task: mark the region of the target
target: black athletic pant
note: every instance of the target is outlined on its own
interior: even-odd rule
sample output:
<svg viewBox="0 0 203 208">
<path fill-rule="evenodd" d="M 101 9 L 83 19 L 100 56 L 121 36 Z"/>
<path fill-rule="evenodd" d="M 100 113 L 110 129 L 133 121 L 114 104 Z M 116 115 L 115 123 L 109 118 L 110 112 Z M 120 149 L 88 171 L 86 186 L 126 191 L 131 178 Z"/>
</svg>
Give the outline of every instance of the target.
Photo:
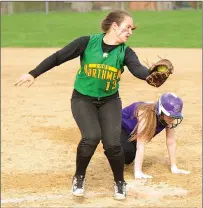
<svg viewBox="0 0 203 208">
<path fill-rule="evenodd" d="M 136 154 L 136 146 L 137 142 L 136 141 L 130 142 L 128 141 L 129 137 L 129 135 L 122 127 L 121 131 L 121 135 L 120 139 L 122 148 L 124 152 L 125 158 L 125 164 L 130 164 L 134 161 Z"/>
<path fill-rule="evenodd" d="M 85 175 L 87 167 L 101 139 L 103 144 L 104 152 L 109 162 L 114 175 L 114 181 L 124 181 L 123 171 L 124 173 L 124 156 L 123 151 L 120 144 L 121 122 L 121 118 L 122 108 L 121 101 L 118 93 L 104 98 L 95 98 L 83 95 L 75 90 L 74 89 L 71 101 L 71 107 L 73 116 L 80 130 L 82 137 L 77 149 L 76 166 L 76 175 Z"/>
</svg>

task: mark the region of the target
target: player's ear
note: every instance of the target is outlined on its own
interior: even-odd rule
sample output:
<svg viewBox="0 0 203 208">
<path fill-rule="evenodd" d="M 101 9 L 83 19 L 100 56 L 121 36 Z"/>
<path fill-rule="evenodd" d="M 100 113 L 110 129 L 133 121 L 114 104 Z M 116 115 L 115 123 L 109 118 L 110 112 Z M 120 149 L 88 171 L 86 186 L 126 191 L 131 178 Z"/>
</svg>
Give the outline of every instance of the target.
<svg viewBox="0 0 203 208">
<path fill-rule="evenodd" d="M 113 30 L 116 30 L 118 27 L 117 23 L 115 22 L 113 22 L 111 26 Z"/>
</svg>

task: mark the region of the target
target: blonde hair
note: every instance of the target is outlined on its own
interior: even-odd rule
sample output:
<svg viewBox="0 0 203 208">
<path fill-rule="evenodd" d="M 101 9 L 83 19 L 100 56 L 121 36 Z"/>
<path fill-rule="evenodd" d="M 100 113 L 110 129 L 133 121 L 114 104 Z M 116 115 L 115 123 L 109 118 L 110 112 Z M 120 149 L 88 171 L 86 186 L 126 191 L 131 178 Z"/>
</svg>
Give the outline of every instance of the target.
<svg viewBox="0 0 203 208">
<path fill-rule="evenodd" d="M 156 114 L 156 104 L 154 103 L 143 103 L 139 105 L 134 113 L 133 117 L 135 118 L 136 117 L 138 121 L 137 124 L 131 133 L 128 141 L 133 141 L 139 138 L 139 139 L 143 140 L 148 143 L 149 142 L 150 142 L 154 135 L 156 130 L 156 125 L 157 121 Z M 142 122 L 143 125 L 139 133 L 138 131 L 138 127 L 141 122 Z M 144 124 L 143 122 L 144 119 Z"/>
</svg>

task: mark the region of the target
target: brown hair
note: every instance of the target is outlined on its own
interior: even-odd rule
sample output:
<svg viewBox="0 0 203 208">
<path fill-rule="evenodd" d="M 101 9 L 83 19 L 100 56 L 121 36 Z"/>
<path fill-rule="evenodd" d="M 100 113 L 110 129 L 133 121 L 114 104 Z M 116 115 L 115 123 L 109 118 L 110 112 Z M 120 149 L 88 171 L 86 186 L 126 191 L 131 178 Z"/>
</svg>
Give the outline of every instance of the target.
<svg viewBox="0 0 203 208">
<path fill-rule="evenodd" d="M 113 22 L 115 22 L 119 25 L 121 24 L 126 16 L 133 17 L 130 14 L 124 11 L 119 10 L 115 10 L 115 11 L 110 12 L 102 22 L 101 25 L 101 29 L 106 33 L 110 28 Z M 136 26 L 132 28 L 132 30 L 136 29 L 137 26 Z"/>
<path fill-rule="evenodd" d="M 146 139 L 146 138 L 148 139 L 144 141 L 146 142 L 150 142 L 154 135 L 156 130 L 156 104 L 154 103 L 143 103 L 138 106 L 136 111 L 134 113 L 134 118 L 136 117 L 138 120 L 137 124 L 134 129 L 131 133 L 129 140 L 129 141 L 133 141 L 139 138 L 140 139 Z M 143 126 L 140 131 L 139 133 L 138 130 L 139 123 L 143 121 L 144 118 L 145 122 L 144 121 Z"/>
</svg>

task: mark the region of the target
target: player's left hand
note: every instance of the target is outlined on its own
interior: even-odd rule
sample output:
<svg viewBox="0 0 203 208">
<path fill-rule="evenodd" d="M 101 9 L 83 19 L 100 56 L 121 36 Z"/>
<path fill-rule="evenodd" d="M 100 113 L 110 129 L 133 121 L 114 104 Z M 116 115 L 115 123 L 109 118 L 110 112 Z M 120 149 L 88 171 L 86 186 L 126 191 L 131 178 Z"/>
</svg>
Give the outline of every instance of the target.
<svg viewBox="0 0 203 208">
<path fill-rule="evenodd" d="M 190 174 L 190 171 L 188 171 L 181 169 L 177 168 L 177 166 L 173 166 L 171 167 L 171 171 L 172 173 L 181 174 Z"/>
</svg>

